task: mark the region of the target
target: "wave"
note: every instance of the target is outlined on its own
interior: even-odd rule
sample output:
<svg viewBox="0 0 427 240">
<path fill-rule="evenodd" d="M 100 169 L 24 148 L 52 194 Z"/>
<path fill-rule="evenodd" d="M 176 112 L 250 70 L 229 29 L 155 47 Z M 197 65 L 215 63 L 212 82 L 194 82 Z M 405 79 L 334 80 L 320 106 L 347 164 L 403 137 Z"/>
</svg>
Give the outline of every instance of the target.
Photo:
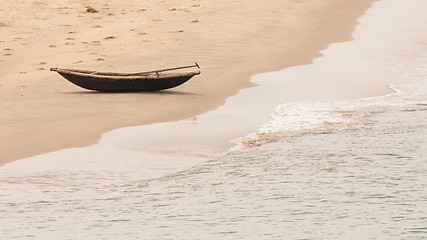
<svg viewBox="0 0 427 240">
<path fill-rule="evenodd" d="M 362 61 L 350 67 L 360 72 L 366 71 L 366 66 L 371 65 L 378 66 L 381 76 L 387 76 L 385 80 L 395 92 L 384 96 L 351 100 L 330 100 L 287 103 L 277 106 L 272 116 L 272 120 L 265 124 L 256 132 L 234 140 L 237 145 L 233 150 L 244 147 L 255 146 L 289 137 L 298 136 L 302 134 L 322 134 L 350 128 L 354 124 L 367 124 L 371 122 L 370 116 L 376 113 L 387 111 L 400 106 L 415 104 L 426 104 L 427 94 L 427 44 L 421 43 L 419 39 L 425 39 L 427 36 L 426 32 L 427 22 L 419 10 L 420 6 L 427 4 L 419 0 L 412 0 L 408 3 L 394 0 L 378 2 L 361 18 L 354 34 L 354 41 L 334 44 L 322 52 L 324 56 L 319 61 L 323 62 L 320 68 L 334 69 L 339 68 L 341 59 L 336 57 L 337 52 L 345 57 L 360 56 Z M 323 72 L 316 72 L 319 67 L 315 63 L 300 67 L 297 74 L 320 79 Z M 380 76 L 368 71 L 358 77 L 371 78 L 373 82 Z M 282 78 L 287 79 L 292 77 L 294 73 L 284 70 Z M 392 39 L 385 39 L 384 36 L 399 36 Z M 399 11 L 399 18 L 395 18 L 393 13 Z M 390 24 L 384 25 L 384 20 Z M 354 77 L 348 72 L 348 77 Z M 367 79 L 354 79 L 363 81 Z"/>
</svg>

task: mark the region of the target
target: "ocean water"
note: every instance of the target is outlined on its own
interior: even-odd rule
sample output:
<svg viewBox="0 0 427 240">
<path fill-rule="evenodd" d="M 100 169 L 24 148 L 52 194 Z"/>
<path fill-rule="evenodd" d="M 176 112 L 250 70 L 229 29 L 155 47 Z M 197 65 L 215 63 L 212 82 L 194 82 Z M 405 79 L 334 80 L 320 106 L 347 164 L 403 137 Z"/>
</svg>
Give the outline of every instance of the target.
<svg viewBox="0 0 427 240">
<path fill-rule="evenodd" d="M 216 134 L 211 132 L 201 133 L 196 145 L 185 138 L 195 138 L 187 130 L 201 127 L 203 121 L 213 125 L 217 120 L 209 121 L 211 115 L 225 116 L 214 112 L 180 123 L 184 133 L 178 134 L 183 144 L 166 150 L 157 146 L 159 141 L 172 141 L 161 136 L 150 144 L 137 138 L 142 134 L 134 128 L 108 133 L 100 143 L 88 149 L 70 149 L 22 160 L 0 167 L 0 239 L 427 239 L 427 19 L 424 14 L 427 4 L 424 0 L 384 0 L 374 4 L 360 20 L 354 34 L 355 41 L 334 44 L 322 52 L 324 56 L 307 65 L 255 76 L 253 80 L 263 86 L 280 79 L 318 78 L 336 76 L 338 62 L 342 78 L 380 77 L 396 91 L 385 96 L 359 99 L 290 102 L 278 105 L 273 113 L 266 111 L 264 121 L 259 129 L 249 134 L 243 133 L 233 141 L 237 144 L 222 155 L 210 147 L 217 138 L 205 138 Z M 163 158 L 170 152 L 181 152 L 178 156 Z M 165 132 L 176 125 L 161 125 Z"/>
</svg>

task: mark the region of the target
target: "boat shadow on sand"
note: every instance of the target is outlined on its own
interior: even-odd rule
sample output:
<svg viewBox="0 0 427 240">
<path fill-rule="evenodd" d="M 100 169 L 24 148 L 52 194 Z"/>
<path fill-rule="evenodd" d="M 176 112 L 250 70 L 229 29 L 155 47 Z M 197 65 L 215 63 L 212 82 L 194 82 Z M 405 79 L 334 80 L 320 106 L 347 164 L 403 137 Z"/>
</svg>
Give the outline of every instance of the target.
<svg viewBox="0 0 427 240">
<path fill-rule="evenodd" d="M 115 93 L 108 92 L 88 91 L 75 91 L 63 92 L 63 94 L 78 95 L 113 95 L 111 96 L 118 95 L 180 95 L 197 96 L 201 96 L 201 94 L 194 93 L 190 92 L 181 91 L 173 90 L 161 90 L 157 91 L 150 91 L 130 92 L 113 92 Z"/>
</svg>

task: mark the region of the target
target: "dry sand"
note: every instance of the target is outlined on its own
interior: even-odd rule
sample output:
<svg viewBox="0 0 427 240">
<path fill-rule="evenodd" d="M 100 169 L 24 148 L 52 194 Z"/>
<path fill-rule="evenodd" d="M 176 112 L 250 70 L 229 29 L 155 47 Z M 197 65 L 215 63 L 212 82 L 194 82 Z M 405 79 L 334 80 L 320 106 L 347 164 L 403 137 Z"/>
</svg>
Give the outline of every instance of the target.
<svg viewBox="0 0 427 240">
<path fill-rule="evenodd" d="M 216 108 L 225 102 L 226 98 L 235 94 L 241 89 L 252 86 L 249 80 L 251 75 L 309 63 L 330 43 L 350 40 L 357 19 L 375 0 L 266 0 L 261 3 L 255 0 L 241 1 L 201 1 L 193 0 L 171 1 L 103 1 L 59 0 L 46 3 L 41 1 L 5 2 L 0 10 L 0 119 L 0 165 L 14 160 L 63 148 L 84 146 L 95 143 L 104 132 L 121 127 L 177 120 L 190 117 Z M 152 93 L 104 94 L 87 91 L 73 85 L 58 75 L 48 71 L 51 66 L 68 67 L 106 71 L 134 72 L 192 64 L 196 60 L 202 67 L 202 74 L 176 89 Z M 338 89 L 328 90 L 331 83 L 326 82 L 322 89 L 314 89 L 310 86 L 299 87 L 287 100 L 316 98 L 316 93 L 323 97 L 338 98 L 349 98 L 379 95 L 387 91 L 387 86 L 378 87 L 378 83 L 368 83 L 348 82 Z"/>
</svg>

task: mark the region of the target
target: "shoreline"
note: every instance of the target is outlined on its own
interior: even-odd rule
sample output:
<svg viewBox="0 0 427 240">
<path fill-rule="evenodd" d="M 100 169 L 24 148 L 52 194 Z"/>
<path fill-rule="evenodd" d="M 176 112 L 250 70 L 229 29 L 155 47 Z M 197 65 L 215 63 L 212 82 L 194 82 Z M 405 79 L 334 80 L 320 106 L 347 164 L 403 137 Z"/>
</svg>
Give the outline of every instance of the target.
<svg viewBox="0 0 427 240">
<path fill-rule="evenodd" d="M 331 3 L 311 3 L 298 5 L 295 1 L 271 1 L 273 8 L 284 5 L 295 6 L 284 19 L 276 19 L 284 13 L 280 9 L 272 13 L 268 7 L 256 13 L 267 19 L 262 21 L 254 21 L 253 11 L 241 12 L 240 18 L 252 20 L 243 31 L 223 39 L 214 38 L 220 33 L 230 34 L 242 27 L 238 18 L 221 19 L 229 25 L 213 22 L 218 15 L 210 12 L 214 10 L 224 10 L 227 4 L 239 5 L 239 3 L 227 3 L 209 6 L 188 7 L 191 11 L 166 11 L 169 7 L 163 6 L 161 13 L 165 15 L 160 21 L 152 15 L 145 16 L 146 27 L 154 32 L 163 30 L 163 35 L 182 34 L 180 41 L 175 36 L 160 40 L 166 43 L 161 45 L 156 39 L 142 40 L 135 37 L 125 41 L 139 40 L 138 44 L 128 45 L 129 49 L 125 54 L 121 48 L 125 42 L 108 43 L 100 47 L 101 57 L 95 54 L 74 65 L 71 60 L 87 54 L 87 45 L 82 42 L 86 52 L 73 52 L 80 47 L 77 43 L 65 45 L 71 48 L 63 50 L 59 47 L 46 50 L 47 39 L 38 43 L 23 45 L 8 55 L 9 59 L 3 61 L 0 70 L 6 77 L 1 78 L 1 95 L 5 100 L 0 105 L 0 109 L 11 114 L 1 117 L 0 145 L 2 146 L 0 166 L 8 162 L 60 149 L 92 145 L 100 139 L 102 133 L 121 127 L 182 120 L 219 107 L 224 104 L 227 98 L 236 94 L 239 90 L 253 86 L 249 81 L 251 76 L 261 72 L 268 72 L 309 63 L 315 58 L 321 55 L 319 51 L 326 48 L 330 43 L 351 40 L 351 35 L 357 23 L 356 19 L 365 12 L 374 1 L 366 1 L 342 4 L 338 1 Z M 127 94 L 98 94 L 78 89 L 56 75 L 40 70 L 35 71 L 35 62 L 43 66 L 57 62 L 62 65 L 87 66 L 96 69 L 107 65 L 110 70 L 133 71 L 142 63 L 147 63 L 149 59 L 162 59 L 161 64 L 167 67 L 173 64 L 172 59 L 181 62 L 189 62 L 197 55 L 197 60 L 202 66 L 202 75 L 179 88 L 159 93 Z M 177 14 L 189 14 L 187 21 L 188 29 L 172 33 L 167 30 Z M 89 32 L 69 31 L 70 26 L 58 26 L 69 29 L 62 37 L 74 35 L 66 38 L 67 43 L 71 43 L 77 39 L 90 39 Z M 36 55 L 41 61 L 33 60 L 16 65 L 24 59 L 26 50 L 36 48 Z M 386 92 L 386 88 L 367 93 L 355 91 L 354 96 L 365 97 Z M 278 20 L 293 22 L 292 28 L 277 31 L 283 24 Z M 80 13 L 86 21 L 98 21 L 99 16 Z M 45 55 L 52 49 L 58 53 L 68 57 L 58 58 Z M 225 27 L 216 31 L 203 30 L 203 24 L 213 27 Z M 119 23 L 116 32 L 118 41 L 129 34 L 118 30 Z M 144 43 L 151 46 L 144 49 L 144 57 L 136 51 Z M 222 13 L 224 17 L 231 12 L 240 10 L 237 5 Z M 343 96 L 350 96 L 353 89 L 343 89 Z M 144 68 L 158 68 L 155 63 L 148 63 Z M 309 96 L 299 96 L 289 96 L 289 101 Z M 93 56 L 105 59 L 95 62 L 90 60 Z M 257 8 L 255 1 L 249 4 L 252 10 Z M 249 36 L 260 36 L 242 43 Z M 140 32 L 137 36 L 146 36 L 152 34 Z M 157 11 L 154 7 L 141 12 Z M 195 6 L 186 1 L 181 5 Z M 149 28 L 150 24 L 158 24 L 163 25 Z M 173 53 L 169 53 L 177 46 L 181 47 Z M 314 88 L 310 98 L 325 97 L 313 95 Z M 192 42 L 191 48 L 182 44 Z M 16 74 L 21 65 L 24 69 Z M 338 8 L 345 6 L 349 9 L 344 10 Z M 98 9 L 105 9 L 101 6 L 93 6 Z M 336 18 L 343 20 L 337 24 Z M 39 78 L 40 82 L 30 81 Z M 258 30 L 266 31 L 260 35 Z M 21 79 L 14 82 L 9 79 Z M 311 14 L 315 11 L 319 16 Z M 131 14 L 141 14 L 137 11 Z"/>
</svg>

